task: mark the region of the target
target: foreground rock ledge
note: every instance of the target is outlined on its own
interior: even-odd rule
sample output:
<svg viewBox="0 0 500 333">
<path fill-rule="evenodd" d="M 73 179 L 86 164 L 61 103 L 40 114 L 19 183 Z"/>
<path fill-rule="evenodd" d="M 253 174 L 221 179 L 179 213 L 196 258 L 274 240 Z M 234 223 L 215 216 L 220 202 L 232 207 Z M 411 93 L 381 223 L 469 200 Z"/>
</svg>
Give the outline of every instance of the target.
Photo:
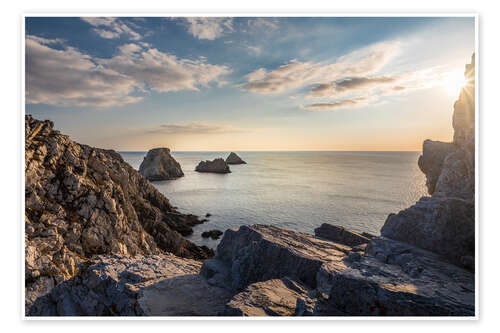
<svg viewBox="0 0 500 333">
<path fill-rule="evenodd" d="M 170 153 L 170 149 L 166 148 L 156 148 L 148 151 L 148 152 L 140 166 L 139 173 L 149 180 L 154 181 L 169 180 L 178 178 L 184 176 L 184 174 L 179 163 L 172 157 Z"/>
<path fill-rule="evenodd" d="M 398 316 L 474 316 L 474 274 L 446 262 L 437 255 L 410 245 L 379 237 L 372 238 L 365 252 L 309 235 L 265 225 L 256 225 L 226 231 L 214 258 L 203 262 L 167 254 L 128 258 L 121 256 L 97 257 L 81 267 L 77 276 L 60 284 L 49 293 L 35 300 L 28 314 L 33 316 L 62 315 L 179 316 L 183 315 L 206 316 L 365 316 L 377 315 Z"/>
</svg>

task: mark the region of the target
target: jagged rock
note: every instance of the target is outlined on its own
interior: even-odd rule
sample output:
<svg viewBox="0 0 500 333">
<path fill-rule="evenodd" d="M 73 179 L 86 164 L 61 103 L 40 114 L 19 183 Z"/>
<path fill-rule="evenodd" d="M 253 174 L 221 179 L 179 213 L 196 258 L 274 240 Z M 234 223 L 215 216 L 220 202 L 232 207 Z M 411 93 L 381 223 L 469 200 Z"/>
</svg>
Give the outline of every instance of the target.
<svg viewBox="0 0 500 333">
<path fill-rule="evenodd" d="M 246 164 L 246 162 L 239 157 L 236 153 L 233 152 L 232 151 L 226 159 L 226 163 L 229 164 L 235 164 L 233 165 L 242 164 Z"/>
<path fill-rule="evenodd" d="M 210 285 L 198 274 L 201 265 L 200 261 L 182 258 L 169 254 L 131 257 L 130 258 L 119 256 L 97 257 L 83 266 L 77 276 L 60 284 L 45 296 L 37 299 L 31 307 L 28 315 L 33 316 L 201 316 L 210 316 L 222 314 L 225 309 L 225 305 L 231 296 L 227 291 Z"/>
<path fill-rule="evenodd" d="M 423 145 L 423 152 L 419 159 L 419 167 L 426 174 L 428 191 L 431 197 L 423 197 L 414 205 L 398 213 L 389 215 L 381 231 L 382 236 L 409 243 L 440 254 L 452 263 L 474 270 L 475 240 L 475 126 L 475 83 L 474 54 L 470 65 L 466 65 L 465 75 L 467 82 L 454 106 L 453 120 L 454 138 L 453 143 L 445 143 L 426 140 Z"/>
<path fill-rule="evenodd" d="M 227 303 L 224 315 L 233 316 L 279 316 L 312 315 L 314 311 L 314 305 L 315 301 L 309 297 L 307 289 L 291 279 L 285 277 L 281 279 L 274 279 L 263 282 L 258 282 L 251 284 L 243 291 L 237 294 Z"/>
<path fill-rule="evenodd" d="M 170 153 L 170 149 L 166 148 L 156 148 L 148 151 L 148 152 L 140 166 L 139 173 L 149 180 L 154 181 L 175 179 L 184 176 L 180 164 L 172 157 Z"/>
<path fill-rule="evenodd" d="M 218 173 L 229 173 L 231 172 L 228 164 L 221 158 L 217 158 L 212 161 L 206 160 L 208 161 L 202 161 L 196 166 L 195 171 L 199 172 Z"/>
<path fill-rule="evenodd" d="M 294 232 L 272 226 L 254 225 L 250 227 L 242 226 L 236 231 L 227 229 L 217 248 L 216 255 L 213 260 L 208 260 L 204 262 L 201 272 L 211 283 L 235 290 L 242 290 L 251 283 L 288 277 L 312 289 L 317 287 L 316 275 L 323 263 L 333 261 L 341 263 L 340 259 L 346 257 L 350 247 L 318 239 L 308 234 Z"/>
<path fill-rule="evenodd" d="M 219 239 L 222 234 L 223 236 L 223 232 L 219 230 L 212 230 L 208 231 L 202 232 L 201 236 L 204 238 L 211 238 L 215 240 L 215 239 Z"/>
<path fill-rule="evenodd" d="M 347 245 L 352 247 L 368 243 L 371 239 L 352 231 L 350 231 L 345 228 L 341 226 L 336 226 L 324 223 L 322 225 L 314 230 L 316 236 L 339 243 Z"/>
<path fill-rule="evenodd" d="M 331 315 L 370 316 L 475 316 L 474 274 L 451 264 L 443 262 L 442 258 L 435 254 L 410 245 L 382 238 L 375 238 L 370 242 L 365 255 L 360 256 L 355 260 L 344 260 L 347 268 L 340 270 L 335 266 L 325 265 L 323 274 L 330 274 L 332 286 L 324 312 Z"/>
<path fill-rule="evenodd" d="M 33 300 L 45 293 L 52 286 L 72 277 L 77 273 L 79 264 L 94 255 L 105 254 L 137 255 L 159 254 L 167 251 L 186 258 L 207 258 L 213 254 L 211 249 L 197 246 L 183 237 L 193 231 L 192 226 L 200 222 L 196 216 L 182 214 L 173 209 L 168 200 L 114 151 L 99 149 L 76 143 L 53 129 L 53 123 L 49 121 L 39 121 L 26 114 L 25 123 L 25 249 L 26 253 L 25 268 L 26 307 L 29 307 Z"/>
<path fill-rule="evenodd" d="M 227 230 L 219 246 L 215 258 L 204 261 L 200 274 L 205 277 L 210 285 L 222 286 L 236 294 L 227 305 L 226 314 L 235 315 L 285 315 L 356 316 L 360 315 L 423 316 L 449 315 L 458 316 L 474 316 L 474 274 L 452 264 L 445 262 L 441 256 L 408 244 L 381 237 L 374 237 L 363 252 L 353 252 L 350 247 L 318 239 L 306 234 L 289 231 L 271 226 L 255 225 L 250 227 L 242 227 L 237 231 Z"/>
</svg>

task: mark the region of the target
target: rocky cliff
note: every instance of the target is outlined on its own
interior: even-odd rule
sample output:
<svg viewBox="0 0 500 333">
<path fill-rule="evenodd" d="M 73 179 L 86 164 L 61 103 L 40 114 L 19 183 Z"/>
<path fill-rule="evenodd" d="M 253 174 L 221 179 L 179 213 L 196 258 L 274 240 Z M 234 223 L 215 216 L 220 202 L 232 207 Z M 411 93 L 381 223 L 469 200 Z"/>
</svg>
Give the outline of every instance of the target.
<svg viewBox="0 0 500 333">
<path fill-rule="evenodd" d="M 427 178 L 427 186 L 430 197 L 423 197 L 415 205 L 396 214 L 389 215 L 381 231 L 382 236 L 409 243 L 442 255 L 449 261 L 470 269 L 474 269 L 475 242 L 475 90 L 475 63 L 473 54 L 471 64 L 467 65 L 465 70 L 466 86 L 462 88 L 458 99 L 454 105 L 453 120 L 454 135 L 453 142 L 449 143 L 426 140 L 423 145 L 423 151 L 418 161 L 418 165 Z"/>
<path fill-rule="evenodd" d="M 77 143 L 53 129 L 53 122 L 37 120 L 27 114 L 25 121 L 25 256 L 26 306 L 64 280 L 71 278 L 78 272 L 78 266 L 95 255 L 118 254 L 127 256 L 159 254 L 169 252 L 181 257 L 201 259 L 212 256 L 212 250 L 197 246 L 181 236 L 192 233 L 192 226 L 201 222 L 196 216 L 180 214 L 170 204 L 168 200 L 114 151 L 99 149 Z"/>
</svg>

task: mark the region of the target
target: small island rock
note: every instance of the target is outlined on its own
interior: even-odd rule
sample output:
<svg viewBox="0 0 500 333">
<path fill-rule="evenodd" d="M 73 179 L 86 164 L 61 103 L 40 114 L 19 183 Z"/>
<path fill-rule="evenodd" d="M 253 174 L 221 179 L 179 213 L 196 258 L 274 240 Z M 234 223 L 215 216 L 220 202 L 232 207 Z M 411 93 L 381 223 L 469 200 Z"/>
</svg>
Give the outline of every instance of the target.
<svg viewBox="0 0 500 333">
<path fill-rule="evenodd" d="M 228 164 L 221 158 L 217 158 L 212 161 L 206 160 L 208 161 L 201 161 L 197 166 L 194 171 L 200 172 L 221 173 L 229 173 L 231 172 Z"/>
<path fill-rule="evenodd" d="M 139 169 L 139 173 L 149 180 L 151 181 L 168 180 L 178 178 L 184 176 L 184 174 L 179 163 L 172 157 L 170 153 L 170 149 L 166 148 L 155 148 L 150 150 L 149 150 L 146 156 L 141 164 Z"/>
<path fill-rule="evenodd" d="M 226 162 L 228 164 L 246 164 L 246 162 L 239 157 L 236 153 L 232 152 L 231 152 L 229 156 L 227 157 Z"/>
<path fill-rule="evenodd" d="M 205 238 L 211 238 L 215 240 L 220 238 L 221 235 L 223 235 L 223 232 L 219 230 L 213 229 L 215 230 L 206 231 L 201 234 L 202 237 Z"/>
</svg>

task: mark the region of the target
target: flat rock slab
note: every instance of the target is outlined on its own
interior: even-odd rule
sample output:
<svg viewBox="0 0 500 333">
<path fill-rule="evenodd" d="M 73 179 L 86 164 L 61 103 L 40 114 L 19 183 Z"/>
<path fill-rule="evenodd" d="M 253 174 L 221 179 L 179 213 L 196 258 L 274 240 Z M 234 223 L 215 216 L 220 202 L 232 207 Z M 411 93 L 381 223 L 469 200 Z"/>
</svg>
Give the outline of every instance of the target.
<svg viewBox="0 0 500 333">
<path fill-rule="evenodd" d="M 308 296 L 308 290 L 296 282 L 285 277 L 281 279 L 275 279 L 251 284 L 243 291 L 237 294 L 227 303 L 225 315 L 234 316 L 285 316 L 304 315 L 305 313 L 312 314 L 314 307 L 314 300 Z"/>
<path fill-rule="evenodd" d="M 332 241 L 336 242 L 350 246 L 356 246 L 368 243 L 371 238 L 365 236 L 349 230 L 341 226 L 337 226 L 325 223 L 324 223 L 319 227 L 314 230 L 316 236 Z"/>
<path fill-rule="evenodd" d="M 225 306 L 231 295 L 224 290 L 210 285 L 198 274 L 201 266 L 201 261 L 180 258 L 170 254 L 164 255 L 142 256 L 131 258 L 118 256 L 98 257 L 86 267 L 74 278 L 64 282 L 56 287 L 46 296 L 38 298 L 34 303 L 28 315 L 35 316 L 156 316 L 212 316 L 221 314 L 224 310 Z"/>
</svg>

